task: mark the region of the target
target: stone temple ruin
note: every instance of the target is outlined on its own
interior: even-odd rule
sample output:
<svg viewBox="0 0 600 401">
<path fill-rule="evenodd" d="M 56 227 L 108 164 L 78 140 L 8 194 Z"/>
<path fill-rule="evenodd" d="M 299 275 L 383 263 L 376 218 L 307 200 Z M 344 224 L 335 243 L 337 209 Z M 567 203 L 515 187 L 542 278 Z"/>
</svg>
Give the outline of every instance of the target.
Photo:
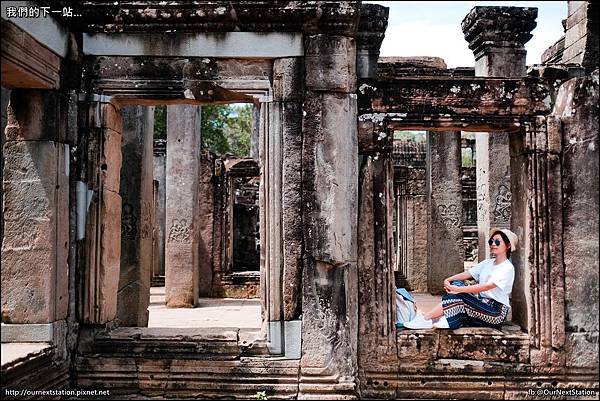
<svg viewBox="0 0 600 401">
<path fill-rule="evenodd" d="M 526 67 L 524 46 L 536 24 L 537 8 L 475 7 L 464 18 L 461 30 L 475 58 L 475 68 L 449 68 L 438 57 L 378 57 L 387 26 L 388 8 L 379 5 L 343 2 L 35 1 L 9 11 L 10 1 L 2 4 L 2 397 L 35 398 L 33 390 L 99 390 L 134 398 L 254 398 L 262 391 L 269 399 L 438 398 L 540 398 L 539 389 L 595 389 L 588 398 L 598 397 L 598 26 L 596 2 L 569 1 L 564 37 L 550 47 L 538 65 Z M 433 296 L 442 293 L 442 279 L 463 270 L 466 252 L 485 259 L 487 234 L 491 226 L 509 227 L 520 237 L 510 322 L 501 329 L 409 330 L 395 330 L 395 286 L 404 286 Z M 165 287 L 164 302 L 171 312 L 196 306 L 203 297 L 259 298 L 262 324 L 257 329 L 192 327 L 176 329 L 149 327 L 150 290 L 159 285 Z M 203 151 L 200 124 L 203 104 L 249 103 L 254 106 L 251 154 L 243 159 Z M 154 107 L 167 105 L 167 140 L 153 140 Z M 75 15 L 27 16 L 42 7 L 72 7 Z M 460 167 L 464 150 L 477 156 L 471 171 Z M 423 131 L 423 142 L 396 138 Z"/>
</svg>

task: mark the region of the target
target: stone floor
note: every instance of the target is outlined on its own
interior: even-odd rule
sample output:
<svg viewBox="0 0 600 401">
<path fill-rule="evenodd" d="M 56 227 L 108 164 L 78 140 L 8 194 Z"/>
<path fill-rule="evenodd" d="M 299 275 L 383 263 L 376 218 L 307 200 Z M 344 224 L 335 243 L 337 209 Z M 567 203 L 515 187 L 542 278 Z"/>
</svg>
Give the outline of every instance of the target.
<svg viewBox="0 0 600 401">
<path fill-rule="evenodd" d="M 35 343 L 26 343 L 22 342 L 20 343 L 2 343 L 0 351 L 1 351 L 1 365 L 4 366 L 5 364 L 27 356 L 36 354 L 42 351 L 51 347 L 51 344 L 43 342 Z"/>
<path fill-rule="evenodd" d="M 168 327 L 172 328 L 203 327 L 244 328 L 261 328 L 261 310 L 260 299 L 207 298 L 200 298 L 198 308 L 168 308 L 164 305 L 165 287 L 151 287 L 148 327 Z"/>
<path fill-rule="evenodd" d="M 164 304 L 165 287 L 151 287 L 151 293 L 149 311 L 149 322 L 148 327 L 169 327 L 173 328 L 202 327 L 247 328 L 261 328 L 261 308 L 259 299 L 210 298 L 200 298 L 198 308 L 166 308 Z M 424 293 L 413 293 L 419 312 L 423 313 L 429 310 L 441 301 L 441 297 Z"/>
<path fill-rule="evenodd" d="M 423 313 L 427 312 L 439 303 L 441 302 L 441 296 L 432 295 L 427 293 L 412 293 L 413 297 L 415 298 L 415 302 L 417 306 L 418 313 Z"/>
</svg>

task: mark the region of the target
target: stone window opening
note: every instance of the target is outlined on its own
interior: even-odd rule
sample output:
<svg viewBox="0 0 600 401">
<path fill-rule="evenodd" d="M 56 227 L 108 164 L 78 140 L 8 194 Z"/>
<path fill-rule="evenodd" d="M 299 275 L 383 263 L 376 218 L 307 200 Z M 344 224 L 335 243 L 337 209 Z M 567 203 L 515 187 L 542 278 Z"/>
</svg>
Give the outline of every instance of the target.
<svg viewBox="0 0 600 401">
<path fill-rule="evenodd" d="M 489 178 L 489 165 L 478 167 L 476 140 L 478 136 L 487 140 L 491 135 L 502 136 L 497 133 L 483 134 L 468 132 L 453 133 L 452 143 L 435 137 L 450 133 L 412 130 L 394 130 L 392 143 L 393 189 L 392 207 L 393 211 L 394 279 L 396 287 L 404 287 L 414 292 L 421 312 L 427 311 L 438 302 L 443 290 L 435 282 L 469 269 L 489 256 L 489 245 L 486 252 L 486 244 L 490 223 L 478 218 L 478 210 L 492 214 L 492 226 L 509 228 L 511 199 L 510 180 L 510 161 L 508 146 L 501 150 L 505 154 L 496 156 L 495 164 L 504 160 L 503 176 L 493 178 L 504 182 L 494 186 L 503 189 L 494 194 L 487 211 L 481 197 L 486 196 L 489 200 L 490 194 L 481 194 L 482 181 Z M 436 266 L 443 257 L 453 261 L 453 265 L 446 264 L 442 271 L 436 271 Z M 506 323 L 511 331 L 519 329 L 512 321 L 513 306 Z M 456 237 L 456 244 L 446 243 L 451 235 Z M 522 314 L 522 304 L 517 302 L 517 315 Z M 447 188 L 453 186 L 455 190 L 449 194 Z M 476 284 L 475 280 L 468 280 L 466 284 Z M 436 231 L 442 231 L 440 238 L 436 237 Z M 462 207 L 451 207 L 453 203 Z M 450 157 L 453 151 L 457 157 Z M 483 246 L 484 252 L 477 251 Z M 443 155 L 435 154 L 443 151 Z"/>
</svg>

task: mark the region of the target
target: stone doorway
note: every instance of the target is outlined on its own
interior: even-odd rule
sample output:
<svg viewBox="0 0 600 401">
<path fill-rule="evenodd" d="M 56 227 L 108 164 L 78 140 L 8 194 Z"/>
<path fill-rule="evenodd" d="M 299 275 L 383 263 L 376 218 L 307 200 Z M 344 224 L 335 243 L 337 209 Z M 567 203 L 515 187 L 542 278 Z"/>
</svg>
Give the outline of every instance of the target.
<svg viewBox="0 0 600 401">
<path fill-rule="evenodd" d="M 234 250 L 233 235 L 235 196 L 237 178 L 247 179 L 255 192 L 249 196 L 258 204 L 260 170 L 256 159 L 233 160 L 229 157 L 220 157 L 201 150 L 199 130 L 196 138 L 188 134 L 167 136 L 165 168 L 165 226 L 162 234 L 165 240 L 165 287 L 151 287 L 152 248 L 140 243 L 152 242 L 152 223 L 156 221 L 156 210 L 149 210 L 158 200 L 153 188 L 158 186 L 152 176 L 153 167 L 142 169 L 152 151 L 140 150 L 152 145 L 152 135 L 143 135 L 154 107 L 143 105 L 131 106 L 137 101 L 129 99 L 126 105 L 108 103 L 91 106 L 100 108 L 105 137 L 100 147 L 103 153 L 100 167 L 116 190 L 119 182 L 115 177 L 120 161 L 122 165 L 120 181 L 121 218 L 117 221 L 118 211 L 114 211 L 112 221 L 100 221 L 104 225 L 121 226 L 121 252 L 112 252 L 112 266 L 120 257 L 120 279 L 109 282 L 104 274 L 104 290 L 116 291 L 117 316 L 123 326 L 154 327 L 217 327 L 255 330 L 254 339 L 266 338 L 269 326 L 261 317 L 262 302 L 259 298 L 242 300 L 207 298 L 213 291 L 213 275 L 224 269 L 214 267 L 226 263 L 232 271 Z M 201 106 L 183 106 L 169 105 L 168 109 L 183 108 L 184 116 L 178 120 L 176 116 L 167 125 L 185 131 L 200 122 L 198 111 Z M 173 270 L 169 268 L 169 243 L 174 244 L 175 257 L 182 255 L 188 259 Z M 117 131 L 122 137 L 123 152 L 127 151 L 129 142 L 136 142 L 138 157 L 118 153 Z M 128 197 L 128 193 L 135 189 L 138 206 L 137 210 Z M 258 289 L 260 279 L 260 263 L 252 277 Z M 258 223 L 258 210 L 253 210 L 252 222 Z M 131 259 L 132 253 L 136 263 L 124 265 L 123 260 Z M 175 204 L 176 210 L 169 211 L 169 201 Z M 133 158 L 137 171 L 127 164 Z M 138 176 L 138 182 L 131 183 L 131 176 Z M 261 293 L 256 289 L 253 296 L 258 297 Z M 193 160 L 184 160 L 190 154 Z M 173 159 L 169 161 L 169 153 L 173 154 Z M 135 245 L 128 247 L 127 240 Z M 111 209 L 103 205 L 100 209 Z M 130 128 L 127 121 L 134 125 Z M 176 192 L 169 190 L 170 185 Z"/>
</svg>

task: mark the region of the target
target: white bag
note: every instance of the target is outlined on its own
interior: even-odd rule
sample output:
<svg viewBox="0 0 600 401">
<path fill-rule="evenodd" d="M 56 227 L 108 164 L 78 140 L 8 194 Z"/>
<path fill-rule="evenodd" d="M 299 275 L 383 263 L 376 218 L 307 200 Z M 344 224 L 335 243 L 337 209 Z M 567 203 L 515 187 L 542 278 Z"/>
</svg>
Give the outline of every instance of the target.
<svg viewBox="0 0 600 401">
<path fill-rule="evenodd" d="M 406 290 L 402 289 L 396 289 L 396 327 L 403 327 L 403 323 L 411 320 L 416 317 L 417 311 L 416 305 L 414 302 L 414 300 Z"/>
</svg>

